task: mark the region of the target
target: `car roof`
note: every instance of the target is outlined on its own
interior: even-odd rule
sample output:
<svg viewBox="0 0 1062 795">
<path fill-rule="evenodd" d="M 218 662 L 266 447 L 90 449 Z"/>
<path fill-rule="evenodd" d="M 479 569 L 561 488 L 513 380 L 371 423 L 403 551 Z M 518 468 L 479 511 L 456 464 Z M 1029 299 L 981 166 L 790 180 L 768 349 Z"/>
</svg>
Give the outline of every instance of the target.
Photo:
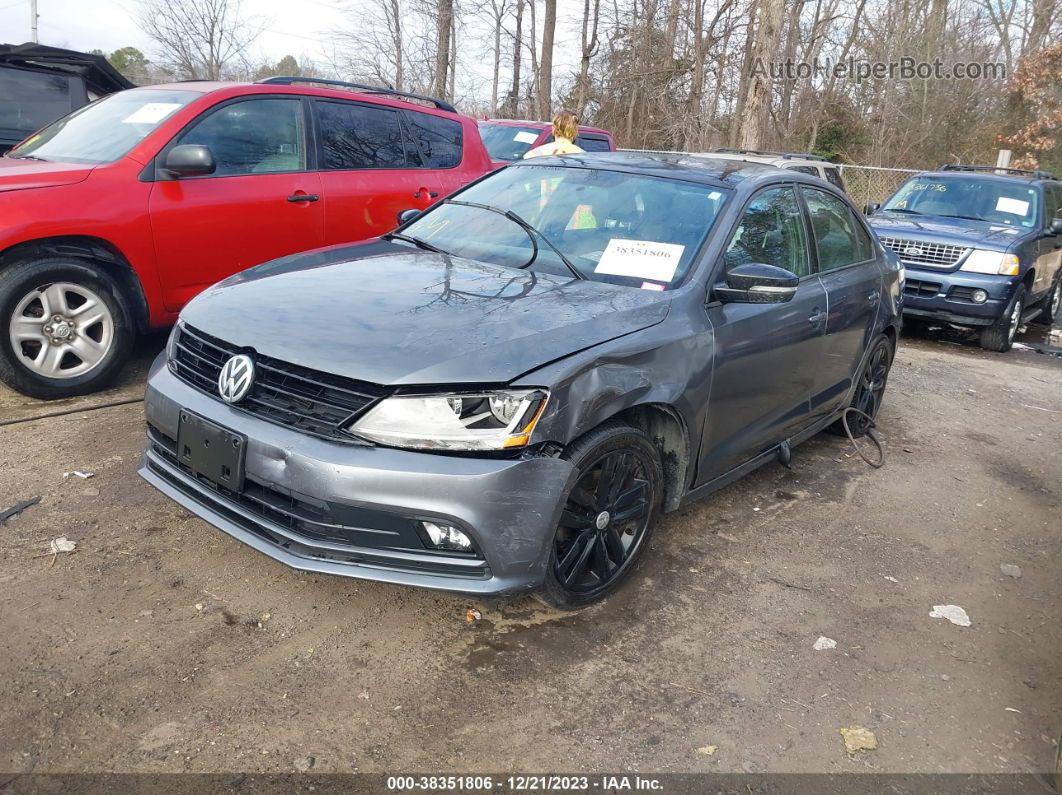
<svg viewBox="0 0 1062 795">
<path fill-rule="evenodd" d="M 1023 184 L 1033 187 L 1059 181 L 1054 178 L 1042 178 L 1018 174 L 1000 174 L 988 171 L 935 170 L 935 171 L 921 172 L 913 176 L 920 178 L 981 179 L 987 179 L 1008 184 Z"/>
<path fill-rule="evenodd" d="M 533 120 L 484 118 L 477 121 L 484 123 L 494 124 L 502 126 L 528 126 L 540 129 L 547 129 L 551 127 L 552 123 L 548 122 Z M 578 128 L 580 132 L 589 132 L 610 135 L 608 131 L 604 129 L 580 124 Z"/>
<path fill-rule="evenodd" d="M 804 158 L 799 155 L 786 155 L 754 154 L 730 152 L 706 152 L 703 156 L 726 159 L 739 160 L 750 162 L 770 164 L 781 163 L 816 166 L 837 167 L 832 163 L 819 159 Z"/>
<path fill-rule="evenodd" d="M 277 83 L 190 80 L 139 87 L 130 90 L 175 90 L 196 92 L 202 94 L 221 93 L 231 97 L 254 94 L 293 94 L 303 96 L 311 95 L 329 98 L 352 99 L 397 107 L 408 107 L 413 105 L 416 109 L 449 116 L 463 117 L 463 115 L 386 93 L 375 94 L 339 87 L 299 83 L 293 85 Z"/>
<path fill-rule="evenodd" d="M 787 180 L 803 177 L 810 183 L 813 178 L 766 164 L 710 156 L 673 153 L 656 153 L 623 151 L 574 154 L 542 157 L 519 161 L 508 167 L 528 167 L 553 166 L 591 168 L 675 179 L 733 188 L 746 181 L 764 177 L 784 175 Z"/>
</svg>

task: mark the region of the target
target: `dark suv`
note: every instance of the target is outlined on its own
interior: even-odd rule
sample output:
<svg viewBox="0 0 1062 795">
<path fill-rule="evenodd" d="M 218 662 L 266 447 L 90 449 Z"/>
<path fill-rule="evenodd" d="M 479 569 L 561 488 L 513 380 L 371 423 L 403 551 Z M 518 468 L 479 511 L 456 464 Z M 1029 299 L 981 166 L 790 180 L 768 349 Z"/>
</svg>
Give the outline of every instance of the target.
<svg viewBox="0 0 1062 795">
<path fill-rule="evenodd" d="M 494 172 L 376 241 L 297 255 L 247 271 L 212 288 L 186 306 L 165 353 L 152 366 L 145 403 L 150 440 L 140 474 L 157 488 L 232 536 L 295 568 L 462 592 L 507 593 L 538 589 L 556 607 L 575 607 L 603 597 L 627 575 L 645 548 L 657 518 L 778 457 L 787 461 L 791 447 L 836 422 L 850 406 L 873 418 L 881 404 L 899 326 L 900 264 L 882 249 L 843 193 L 814 177 L 740 161 L 611 153 L 538 158 Z M 866 431 L 866 420 L 855 416 L 855 434 Z"/>
<path fill-rule="evenodd" d="M 1004 352 L 1011 348 L 1017 330 L 1028 321 L 1051 324 L 1058 315 L 1062 294 L 1062 183 L 1047 173 L 985 166 L 945 166 L 939 171 L 911 177 L 882 207 L 871 206 L 869 221 L 883 244 L 898 256 L 906 269 L 904 317 L 914 321 L 938 321 L 980 329 L 980 345 L 989 350 Z"/>
</svg>

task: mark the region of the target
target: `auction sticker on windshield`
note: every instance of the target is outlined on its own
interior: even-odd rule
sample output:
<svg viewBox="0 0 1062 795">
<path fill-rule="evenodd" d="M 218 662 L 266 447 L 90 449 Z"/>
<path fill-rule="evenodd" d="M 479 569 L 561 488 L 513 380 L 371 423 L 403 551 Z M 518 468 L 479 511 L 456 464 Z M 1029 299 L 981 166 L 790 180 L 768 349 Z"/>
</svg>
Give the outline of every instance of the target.
<svg viewBox="0 0 1062 795">
<path fill-rule="evenodd" d="M 674 276 L 686 246 L 650 241 L 618 239 L 612 238 L 608 244 L 595 268 L 595 273 L 621 276 L 665 282 L 670 282 Z"/>
<path fill-rule="evenodd" d="M 171 103 L 151 102 L 144 105 L 123 119 L 122 122 L 128 124 L 153 124 L 157 123 L 174 111 L 182 106 L 180 103 Z"/>
<path fill-rule="evenodd" d="M 1027 214 L 1030 202 L 1006 197 L 999 197 L 997 200 L 996 209 L 997 211 L 1009 213 L 1023 216 Z"/>
<path fill-rule="evenodd" d="M 518 131 L 514 136 L 514 141 L 521 143 L 526 143 L 533 144 L 538 139 L 538 135 L 534 133 L 523 131 Z"/>
</svg>

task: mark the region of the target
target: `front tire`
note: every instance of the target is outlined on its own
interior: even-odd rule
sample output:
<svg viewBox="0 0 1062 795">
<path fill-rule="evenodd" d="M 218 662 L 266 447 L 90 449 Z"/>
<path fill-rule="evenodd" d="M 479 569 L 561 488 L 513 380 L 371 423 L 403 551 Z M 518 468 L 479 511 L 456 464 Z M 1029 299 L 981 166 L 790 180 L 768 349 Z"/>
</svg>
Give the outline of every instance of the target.
<svg viewBox="0 0 1062 795">
<path fill-rule="evenodd" d="M 1025 285 L 1019 285 L 1002 316 L 991 325 L 983 328 L 980 334 L 980 344 L 983 349 L 998 352 L 1006 352 L 1011 349 L 1017 331 L 1021 324 L 1021 318 L 1026 290 Z"/>
<path fill-rule="evenodd" d="M 44 258 L 15 264 L 0 271 L 0 381 L 30 397 L 45 399 L 67 398 L 99 391 L 115 377 L 129 356 L 135 334 L 131 313 L 120 289 L 110 276 L 85 261 L 59 258 Z"/>
<path fill-rule="evenodd" d="M 550 606 L 564 610 L 575 610 L 605 598 L 626 580 L 642 556 L 661 511 L 663 499 L 663 471 L 658 450 L 642 431 L 619 421 L 609 421 L 577 440 L 561 456 L 573 463 L 575 471 L 558 526 L 555 530 L 544 586 L 537 596 Z"/>
</svg>

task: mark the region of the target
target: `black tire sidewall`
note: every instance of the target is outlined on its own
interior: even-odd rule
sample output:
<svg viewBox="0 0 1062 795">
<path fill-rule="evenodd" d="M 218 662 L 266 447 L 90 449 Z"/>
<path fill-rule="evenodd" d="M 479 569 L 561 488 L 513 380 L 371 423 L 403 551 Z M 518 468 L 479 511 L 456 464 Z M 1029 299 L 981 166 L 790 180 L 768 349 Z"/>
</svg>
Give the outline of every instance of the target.
<svg viewBox="0 0 1062 795">
<path fill-rule="evenodd" d="M 554 528 L 549 540 L 549 553 L 544 584 L 539 594 L 540 598 L 550 606 L 566 610 L 578 609 L 602 600 L 624 584 L 643 559 L 662 510 L 664 491 L 663 469 L 659 452 L 645 433 L 636 427 L 617 421 L 609 421 L 570 444 L 561 457 L 573 463 L 574 471 L 563 496 L 565 502 L 570 491 L 582 476 L 585 466 L 605 453 L 619 449 L 631 449 L 644 453 L 644 460 L 650 473 L 651 505 L 648 522 L 638 546 L 622 572 L 602 590 L 586 594 L 570 591 L 557 579 L 554 569 L 556 558 L 555 540 L 559 527 Z"/>
<path fill-rule="evenodd" d="M 866 359 L 857 376 L 857 382 L 850 401 L 845 408 L 850 408 L 854 406 L 860 384 L 866 371 L 870 366 L 878 347 L 882 345 L 886 346 L 888 358 L 888 368 L 886 374 L 886 382 L 883 388 L 882 399 L 876 409 L 876 413 L 880 411 L 884 401 L 884 391 L 887 387 L 888 379 L 895 356 L 895 349 L 892 343 L 886 335 L 882 334 L 878 336 L 871 345 Z M 842 419 L 838 418 L 826 429 L 830 433 L 840 436 L 847 436 Z M 866 435 L 865 431 L 859 430 L 857 426 L 858 415 L 852 414 L 849 420 L 849 426 L 853 438 L 860 438 Z"/>
<path fill-rule="evenodd" d="M 98 267 L 80 260 L 63 258 L 44 258 L 15 264 L 0 271 L 0 380 L 21 393 L 40 399 L 58 399 L 91 393 L 102 388 L 116 376 L 128 357 L 135 337 L 135 330 L 128 304 L 114 280 Z M 114 324 L 114 339 L 110 350 L 100 364 L 83 375 L 68 379 L 51 379 L 32 372 L 21 363 L 10 341 L 8 332 L 11 316 L 16 306 L 30 290 L 60 281 L 80 284 L 96 293 L 110 310 Z"/>
<path fill-rule="evenodd" d="M 1024 284 L 1020 284 L 1015 290 L 1011 300 L 1007 304 L 1002 316 L 995 321 L 991 326 L 985 327 L 980 336 L 981 347 L 992 351 L 1004 353 L 1009 351 L 1013 344 L 1013 339 L 1009 336 L 1010 320 L 1015 303 L 1024 301 L 1026 293 L 1026 288 Z M 1021 321 L 1019 316 L 1018 326 L 1020 329 Z"/>
</svg>

